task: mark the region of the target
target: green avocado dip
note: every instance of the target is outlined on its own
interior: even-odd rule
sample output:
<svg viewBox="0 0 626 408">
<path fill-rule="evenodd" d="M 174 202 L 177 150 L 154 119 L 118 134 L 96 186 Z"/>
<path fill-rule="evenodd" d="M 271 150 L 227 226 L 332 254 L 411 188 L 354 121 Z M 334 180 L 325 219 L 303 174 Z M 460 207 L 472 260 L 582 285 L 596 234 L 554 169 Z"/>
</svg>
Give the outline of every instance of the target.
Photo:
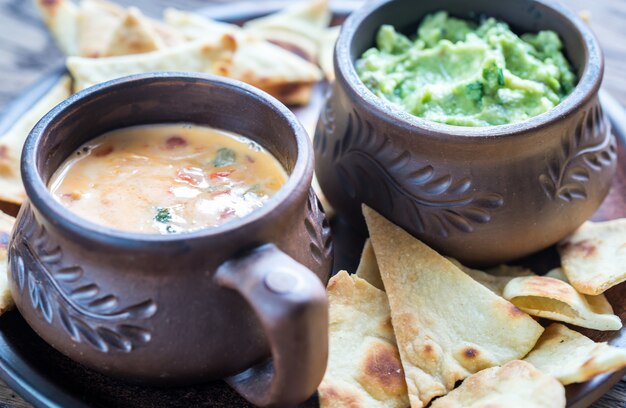
<svg viewBox="0 0 626 408">
<path fill-rule="evenodd" d="M 390 101 L 413 115 L 436 122 L 462 126 L 478 126 L 499 125 L 519 122 L 543 113 L 560 103 L 574 89 L 576 77 L 562 51 L 563 46 L 556 32 L 546 31 L 519 36 L 512 32 L 507 24 L 492 18 L 483 18 L 480 23 L 450 17 L 442 11 L 425 17 L 418 29 L 415 41 L 398 32 L 390 25 L 383 25 L 376 36 L 376 47 L 366 51 L 356 63 L 358 75 L 367 87 L 378 96 Z"/>
</svg>

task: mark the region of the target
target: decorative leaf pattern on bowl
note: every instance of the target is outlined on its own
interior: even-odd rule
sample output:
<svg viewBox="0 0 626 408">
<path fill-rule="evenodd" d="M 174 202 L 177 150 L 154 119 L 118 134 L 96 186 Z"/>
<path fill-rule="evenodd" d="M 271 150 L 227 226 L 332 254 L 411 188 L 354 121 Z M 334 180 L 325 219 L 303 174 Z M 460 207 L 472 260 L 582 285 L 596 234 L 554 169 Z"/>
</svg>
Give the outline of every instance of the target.
<svg viewBox="0 0 626 408">
<path fill-rule="evenodd" d="M 322 156 L 326 154 L 328 141 L 329 137 L 335 133 L 336 129 L 335 113 L 332 105 L 333 93 L 332 86 L 329 86 L 325 98 L 325 100 L 317 126 L 313 142 L 315 148 Z"/>
<path fill-rule="evenodd" d="M 492 218 L 492 211 L 504 205 L 504 199 L 500 194 L 474 191 L 471 178 L 467 176 L 455 179 L 452 175 L 440 172 L 430 164 L 417 162 L 409 151 L 397 148 L 387 135 L 377 133 L 369 122 L 362 120 L 357 112 L 349 113 L 347 128 L 343 136 L 335 140 L 332 153 L 332 158 L 341 184 L 350 197 L 361 202 L 374 203 L 381 209 L 388 213 L 395 212 L 402 213 L 409 217 L 415 232 L 447 237 L 454 231 L 469 233 L 474 232 L 476 224 L 488 223 Z"/>
<path fill-rule="evenodd" d="M 331 236 L 331 230 L 327 219 L 319 201 L 312 188 L 310 189 L 307 204 L 307 215 L 304 221 L 305 228 L 310 238 L 310 251 L 312 256 L 317 263 L 321 265 L 331 257 L 333 248 Z"/>
<path fill-rule="evenodd" d="M 591 176 L 591 171 L 597 172 L 610 165 L 617 159 L 615 141 L 610 132 L 610 127 L 604 116 L 602 109 L 598 103 L 594 107 L 584 112 L 573 131 L 566 132 L 561 139 L 561 148 L 557 151 L 549 153 L 546 158 L 546 171 L 539 176 L 540 185 L 547 196 L 553 200 L 559 199 L 566 202 L 577 200 L 583 200 L 587 198 L 586 185 Z"/>
<path fill-rule="evenodd" d="M 104 293 L 97 283 L 85 281 L 84 271 L 80 266 L 64 263 L 62 250 L 51 238 L 44 227 L 37 223 L 31 210 L 27 209 L 10 247 L 10 255 L 12 276 L 20 291 L 26 292 L 34 309 L 38 310 L 44 320 L 51 325 L 56 317 L 71 339 L 78 343 L 83 342 L 104 353 L 112 351 L 128 352 L 151 341 L 151 334 L 148 329 L 128 322 L 148 319 L 156 313 L 157 307 L 154 301 L 149 300 L 128 306 L 121 307 L 119 298 L 113 294 Z"/>
</svg>

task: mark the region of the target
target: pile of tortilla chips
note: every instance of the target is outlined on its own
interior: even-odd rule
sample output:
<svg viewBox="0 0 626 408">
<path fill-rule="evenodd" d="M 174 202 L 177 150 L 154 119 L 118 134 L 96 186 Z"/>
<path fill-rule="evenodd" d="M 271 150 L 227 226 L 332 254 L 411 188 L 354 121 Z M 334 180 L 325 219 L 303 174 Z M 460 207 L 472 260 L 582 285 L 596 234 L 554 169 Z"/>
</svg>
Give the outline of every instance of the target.
<svg viewBox="0 0 626 408">
<path fill-rule="evenodd" d="M 215 21 L 198 14 L 171 9 L 165 9 L 162 22 L 145 16 L 136 7 L 125 8 L 105 0 L 82 0 L 77 4 L 69 0 L 34 0 L 46 24 L 63 52 L 68 56 L 66 65 L 71 76 L 65 76 L 25 115 L 6 133 L 0 136 L 0 202 L 20 205 L 25 199 L 19 168 L 22 147 L 29 132 L 42 116 L 73 93 L 102 82 L 131 74 L 160 71 L 187 71 L 217 74 L 246 82 L 269 93 L 286 104 L 303 105 L 309 102 L 313 86 L 325 77 L 333 79 L 332 52 L 339 32 L 337 27 L 329 28 L 331 17 L 328 0 L 315 0 L 290 6 L 277 13 L 247 22 L 243 27 Z"/>
<path fill-rule="evenodd" d="M 371 238 L 366 242 L 356 276 L 343 271 L 331 278 L 328 287 L 330 310 L 330 353 L 327 371 L 318 391 L 321 407 L 438 407 L 564 407 L 566 403 L 564 385 L 586 381 L 599 374 L 615 371 L 626 367 L 626 350 L 595 342 L 560 323 L 552 323 L 545 329 L 532 316 L 597 330 L 619 330 L 622 325 L 602 291 L 626 278 L 626 219 L 586 224 L 559 245 L 563 266 L 541 277 L 526 268 L 503 266 L 484 271 L 467 268 L 455 260 L 445 258 L 368 207 L 363 208 Z"/>
<path fill-rule="evenodd" d="M 99 83 L 130 74 L 159 71 L 186 71 L 212 73 L 241 80 L 266 91 L 287 104 L 307 104 L 312 86 L 326 75 L 332 77 L 332 47 L 338 35 L 337 29 L 330 29 L 331 14 L 327 0 L 313 0 L 309 3 L 293 5 L 275 14 L 249 21 L 242 27 L 215 21 L 201 15 L 170 9 L 164 11 L 163 22 L 144 16 L 139 9 L 132 7 L 127 9 L 104 0 L 80 0 L 78 5 L 69 0 L 35 0 L 45 21 L 60 47 L 68 55 L 67 66 L 75 81 L 74 92 Z"/>
</svg>

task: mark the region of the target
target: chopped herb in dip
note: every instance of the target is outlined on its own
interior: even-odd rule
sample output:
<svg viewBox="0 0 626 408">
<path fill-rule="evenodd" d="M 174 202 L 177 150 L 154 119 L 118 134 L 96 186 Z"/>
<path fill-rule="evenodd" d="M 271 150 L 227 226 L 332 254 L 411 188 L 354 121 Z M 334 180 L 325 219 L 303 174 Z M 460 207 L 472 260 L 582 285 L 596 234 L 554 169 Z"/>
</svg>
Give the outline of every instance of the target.
<svg viewBox="0 0 626 408">
<path fill-rule="evenodd" d="M 390 25 L 383 25 L 376 36 L 376 47 L 366 51 L 356 64 L 357 71 L 364 84 L 379 97 L 386 99 L 414 115 L 431 121 L 462 126 L 478 126 L 499 125 L 519 122 L 546 112 L 561 102 L 574 89 L 576 77 L 563 53 L 563 44 L 554 31 L 541 31 L 535 34 L 518 35 L 512 32 L 507 24 L 492 18 L 482 18 L 480 23 L 454 18 L 442 11 L 425 17 L 418 28 L 416 36 L 412 39 L 398 32 Z"/>
<path fill-rule="evenodd" d="M 234 150 L 227 148 L 220 148 L 217 153 L 214 163 L 214 167 L 218 168 L 228 166 L 234 164 L 236 160 L 236 154 Z"/>
<path fill-rule="evenodd" d="M 172 218 L 170 211 L 168 208 L 158 208 L 155 217 L 155 221 L 165 224 L 170 222 Z"/>
</svg>

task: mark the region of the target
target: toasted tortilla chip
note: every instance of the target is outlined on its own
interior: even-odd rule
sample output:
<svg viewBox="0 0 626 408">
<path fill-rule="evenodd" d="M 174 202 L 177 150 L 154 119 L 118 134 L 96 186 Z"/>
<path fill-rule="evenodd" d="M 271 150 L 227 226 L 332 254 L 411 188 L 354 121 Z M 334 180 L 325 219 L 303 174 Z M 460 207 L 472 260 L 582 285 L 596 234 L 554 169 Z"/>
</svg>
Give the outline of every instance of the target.
<svg viewBox="0 0 626 408">
<path fill-rule="evenodd" d="M 218 66 L 222 69 L 229 64 L 236 45 L 231 37 L 225 36 L 213 41 L 200 41 L 184 44 L 180 46 L 143 54 L 95 59 L 76 57 L 70 57 L 67 61 L 67 66 L 75 80 L 75 90 L 79 91 L 93 85 L 128 75 L 147 72 L 170 71 L 183 71 L 215 73 Z"/>
<path fill-rule="evenodd" d="M 266 41 L 260 36 L 242 31 L 238 26 L 217 22 L 196 14 L 182 12 L 169 8 L 165 13 L 165 18 L 168 24 L 182 32 L 189 39 L 206 39 L 225 34 L 233 36 L 237 43 L 237 50 L 228 69 L 219 69 L 218 73 L 245 82 L 263 90 L 288 105 L 303 105 L 309 102 L 314 84 L 323 78 L 322 72 L 317 66 L 278 46 Z"/>
<path fill-rule="evenodd" d="M 140 54 L 166 48 L 165 44 L 147 18 L 143 16 L 138 8 L 130 7 L 126 14 L 113 33 L 109 44 L 104 54 L 106 56 L 118 56 L 125 55 Z"/>
<path fill-rule="evenodd" d="M 125 10 L 118 5 L 101 0 L 82 0 L 78 9 L 77 22 L 78 55 L 83 57 L 94 58 L 105 56 L 110 43 L 116 30 L 123 20 L 125 16 Z"/>
<path fill-rule="evenodd" d="M 275 14 L 248 21 L 244 26 L 245 30 L 291 51 L 311 62 L 316 62 L 318 58 L 320 42 L 324 35 L 332 17 L 329 7 L 328 0 L 314 0 L 307 3 L 298 3 L 288 7 Z"/>
<path fill-rule="evenodd" d="M 547 276 L 531 276 L 512 279 L 504 288 L 503 297 L 508 300 L 527 313 L 531 315 L 557 321 L 569 323 L 578 326 L 598 330 L 619 330 L 622 326 L 621 319 L 613 313 L 611 306 L 606 302 L 602 304 L 590 304 L 584 295 L 580 294 L 569 284 L 561 280 Z"/>
<path fill-rule="evenodd" d="M 238 45 L 230 69 L 220 71 L 229 72 L 224 74 L 252 85 L 263 90 L 288 105 L 304 105 L 310 100 L 313 85 L 324 77 L 319 68 L 315 65 L 306 61 L 281 47 L 268 42 L 258 35 L 243 32 L 238 26 L 218 22 L 193 13 L 187 13 L 172 9 L 166 9 L 165 14 L 166 22 L 180 31 L 189 39 L 196 39 L 208 38 L 224 34 L 232 35 L 236 40 Z"/>
<path fill-rule="evenodd" d="M 187 41 L 187 40 L 183 34 L 179 32 L 174 28 L 167 25 L 159 21 L 152 19 L 148 19 L 151 25 L 156 33 L 167 47 L 174 47 L 182 44 Z"/>
<path fill-rule="evenodd" d="M 378 289 L 384 291 L 384 287 L 372 245 L 370 239 L 366 239 L 356 274 L 356 275 L 369 283 Z"/>
<path fill-rule="evenodd" d="M 311 1 L 298 3 L 285 8 L 278 12 L 260 18 L 249 20 L 243 27 L 248 28 L 283 27 L 293 28 L 304 32 L 306 28 L 315 28 L 320 29 L 327 28 L 331 22 L 332 14 L 330 9 L 328 0 L 311 0 Z"/>
<path fill-rule="evenodd" d="M 498 367 L 488 368 L 469 377 L 459 387 L 440 399 L 435 400 L 431 406 L 433 408 L 499 408 L 557 408 L 566 406 L 565 388 L 557 380 L 543 373 L 524 361 L 515 360 Z"/>
<path fill-rule="evenodd" d="M 562 241 L 558 246 L 564 272 L 572 285 L 578 292 L 590 295 L 597 295 L 626 280 L 626 218 L 609 221 L 594 223 L 588 221 L 569 237 Z"/>
<path fill-rule="evenodd" d="M 320 48 L 318 62 L 327 79 L 330 81 L 335 81 L 334 60 L 334 54 L 335 46 L 341 30 L 341 26 L 337 26 L 329 29 L 325 32 L 320 43 Z"/>
<path fill-rule="evenodd" d="M 7 250 L 11 233 L 15 219 L 1 212 L 0 213 L 0 314 L 12 308 L 14 304 L 9 288 L 8 275 L 8 265 Z"/>
<path fill-rule="evenodd" d="M 472 278 L 502 298 L 505 286 L 513 279 L 519 276 L 521 272 L 514 268 L 505 265 L 501 265 L 498 270 L 501 274 L 505 271 L 509 271 L 512 275 L 503 275 L 505 274 L 496 275 L 483 271 L 467 267 L 463 265 L 457 260 L 453 258 L 445 257 L 453 264 Z"/>
<path fill-rule="evenodd" d="M 78 18 L 78 8 L 72 1 L 66 0 L 35 0 L 35 4 L 39 9 L 45 23 L 63 53 L 68 56 L 77 55 L 79 51 L 77 30 Z"/>
<path fill-rule="evenodd" d="M 524 360 L 532 364 L 538 369 L 549 375 L 554 377 L 564 384 L 578 383 L 587 381 L 600 374 L 616 371 L 626 367 L 626 350 L 610 346 L 606 342 L 596 343 L 585 336 L 558 323 L 554 323 L 547 327 L 535 347 Z"/>
<path fill-rule="evenodd" d="M 229 76 L 252 85 L 269 93 L 286 104 L 298 105 L 308 103 L 313 85 L 324 77 L 317 66 L 304 60 L 280 47 L 260 39 L 245 35 L 237 37 L 238 48 L 233 58 L 232 69 Z"/>
<path fill-rule="evenodd" d="M 167 25 L 175 29 L 183 35 L 188 40 L 192 41 L 202 39 L 209 39 L 219 37 L 228 34 L 234 35 L 240 32 L 241 28 L 237 25 L 220 22 L 210 19 L 196 13 L 186 12 L 171 8 L 167 8 L 164 12 L 164 19 Z"/>
<path fill-rule="evenodd" d="M 604 294 L 598 295 L 582 295 L 590 306 L 592 310 L 596 311 L 596 313 L 613 314 L 613 309 L 609 302 Z M 561 268 L 555 268 L 547 273 L 545 276 L 555 278 L 570 284 L 566 276 Z"/>
<path fill-rule="evenodd" d="M 522 266 L 510 265 L 501 264 L 495 267 L 484 270 L 491 275 L 496 276 L 515 277 L 526 276 L 530 276 L 537 275 L 530 269 Z"/>
<path fill-rule="evenodd" d="M 3 135 L 0 135 L 0 201 L 20 205 L 26 198 L 21 178 L 20 169 L 20 163 L 23 145 L 30 131 L 45 114 L 58 104 L 68 98 L 71 94 L 71 79 L 65 74 L 48 92 Z"/>
<path fill-rule="evenodd" d="M 330 324 L 329 337 L 329 357 L 327 370 L 318 391 L 321 408 L 332 407 L 360 408 L 389 407 L 403 408 L 408 406 L 407 389 L 391 323 L 389 307 L 385 293 L 373 287 L 364 280 L 341 271 L 329 281 L 328 288 Z"/>
<path fill-rule="evenodd" d="M 394 329 L 405 373 L 412 408 L 425 406 L 435 397 L 444 395 L 454 388 L 455 382 L 483 369 L 521 358 L 531 350 L 544 329 L 528 315 L 515 306 L 475 281 L 442 256 L 365 205 L 363 210 L 383 282 L 389 299 Z"/>
</svg>

